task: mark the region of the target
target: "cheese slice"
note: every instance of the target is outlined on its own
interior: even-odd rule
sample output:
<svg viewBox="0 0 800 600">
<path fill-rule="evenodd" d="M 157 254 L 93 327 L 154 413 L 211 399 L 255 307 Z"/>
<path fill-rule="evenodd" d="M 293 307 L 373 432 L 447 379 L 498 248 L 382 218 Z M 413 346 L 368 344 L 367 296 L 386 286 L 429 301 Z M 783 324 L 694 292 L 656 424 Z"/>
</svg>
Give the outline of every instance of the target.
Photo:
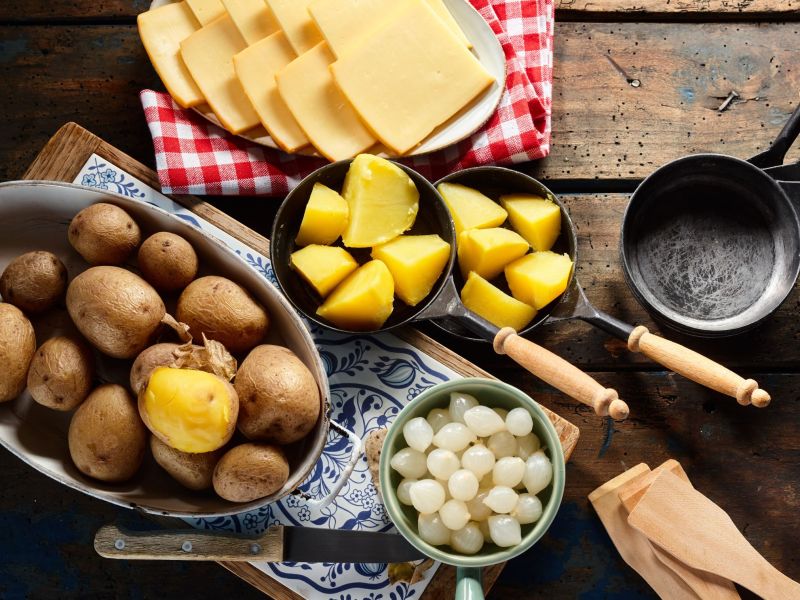
<svg viewBox="0 0 800 600">
<path fill-rule="evenodd" d="M 263 0 L 222 0 L 222 4 L 247 44 L 252 45 L 279 30 L 279 26 L 268 6 Z"/>
<path fill-rule="evenodd" d="M 358 46 L 336 61 L 331 68 L 336 83 L 372 132 L 395 153 L 404 154 L 420 143 L 438 126 L 454 115 L 495 81 L 472 53 L 458 40 L 424 0 L 408 0 L 391 18 L 384 22 Z"/>
<path fill-rule="evenodd" d="M 220 0 L 186 0 L 194 15 L 201 25 L 205 25 L 210 23 L 225 14 L 225 9 Z"/>
<path fill-rule="evenodd" d="M 247 95 L 259 116 L 261 122 L 275 142 L 284 150 L 291 152 L 309 144 L 309 140 L 300 127 L 279 93 L 275 79 L 275 74 L 291 62 L 296 56 L 282 31 L 278 31 L 234 56 L 234 65 L 236 73 Z"/>
<path fill-rule="evenodd" d="M 246 45 L 230 17 L 225 15 L 194 33 L 181 43 L 181 54 L 189 70 L 210 106 L 224 127 L 233 133 L 237 134 L 257 126 L 259 122 L 259 118 L 246 95 L 234 71 L 233 56 L 245 49 Z"/>
<path fill-rule="evenodd" d="M 312 0 L 265 0 L 295 52 L 299 55 L 316 46 L 323 38 L 308 12 L 308 7 Z"/>
<path fill-rule="evenodd" d="M 308 11 L 330 48 L 337 57 L 341 57 L 349 48 L 354 47 L 378 25 L 404 4 L 405 0 L 316 0 L 308 6 Z"/>
<path fill-rule="evenodd" d="M 189 72 L 180 55 L 180 42 L 198 30 L 200 26 L 185 2 L 178 2 L 139 14 L 137 18 L 138 30 L 145 49 L 162 82 L 174 100 L 185 109 L 205 102 L 203 95 Z"/>
<path fill-rule="evenodd" d="M 324 41 L 298 57 L 276 75 L 278 90 L 297 121 L 313 145 L 323 156 L 333 161 L 350 158 L 372 146 L 376 141 L 334 83 L 330 70 L 334 57 Z"/>
<path fill-rule="evenodd" d="M 429 5 L 433 10 L 448 27 L 462 42 L 467 48 L 472 48 L 472 45 L 455 19 L 445 4 L 443 0 L 426 0 Z"/>
</svg>

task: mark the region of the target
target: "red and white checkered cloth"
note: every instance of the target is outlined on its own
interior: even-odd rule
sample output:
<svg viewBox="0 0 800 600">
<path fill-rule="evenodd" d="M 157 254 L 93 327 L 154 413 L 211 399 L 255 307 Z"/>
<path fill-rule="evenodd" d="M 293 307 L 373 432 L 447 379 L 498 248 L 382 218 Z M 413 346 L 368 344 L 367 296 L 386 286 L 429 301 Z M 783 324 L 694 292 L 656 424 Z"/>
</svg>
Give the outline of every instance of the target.
<svg viewBox="0 0 800 600">
<path fill-rule="evenodd" d="M 469 0 L 491 26 L 502 46 L 507 60 L 506 88 L 494 115 L 479 131 L 456 145 L 430 154 L 401 160 L 433 181 L 458 169 L 487 164 L 513 164 L 541 158 L 549 153 L 551 121 L 554 7 L 553 0 Z M 290 154 L 257 145 L 213 125 L 195 113 L 179 108 L 167 94 L 144 89 L 140 96 L 154 144 L 159 179 L 164 193 L 206 195 L 285 195 L 305 176 L 327 162 L 319 158 Z"/>
</svg>

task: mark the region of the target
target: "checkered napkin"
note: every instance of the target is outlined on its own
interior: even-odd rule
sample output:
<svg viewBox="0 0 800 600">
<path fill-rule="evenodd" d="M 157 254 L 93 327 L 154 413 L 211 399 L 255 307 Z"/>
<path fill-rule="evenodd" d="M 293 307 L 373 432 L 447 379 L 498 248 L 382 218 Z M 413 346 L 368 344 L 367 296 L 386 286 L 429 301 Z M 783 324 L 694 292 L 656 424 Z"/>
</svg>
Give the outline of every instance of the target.
<svg viewBox="0 0 800 600">
<path fill-rule="evenodd" d="M 544 157 L 549 153 L 551 118 L 554 6 L 553 0 L 469 0 L 490 25 L 502 45 L 507 61 L 506 87 L 495 114 L 479 131 L 456 145 L 430 154 L 401 160 L 433 181 L 457 169 L 487 164 L 514 164 Z M 285 195 L 306 175 L 327 162 L 322 159 L 286 153 L 257 145 L 213 125 L 195 113 L 179 108 L 167 94 L 144 89 L 140 95 L 154 144 L 157 169 L 163 193 L 172 194 L 219 195 Z"/>
</svg>

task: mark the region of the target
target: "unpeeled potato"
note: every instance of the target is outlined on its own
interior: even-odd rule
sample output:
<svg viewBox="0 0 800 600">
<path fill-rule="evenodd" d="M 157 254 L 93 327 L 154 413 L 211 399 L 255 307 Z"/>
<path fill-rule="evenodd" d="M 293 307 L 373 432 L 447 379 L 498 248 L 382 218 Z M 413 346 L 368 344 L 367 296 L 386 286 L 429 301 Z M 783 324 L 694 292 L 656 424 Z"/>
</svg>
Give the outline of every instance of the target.
<svg viewBox="0 0 800 600">
<path fill-rule="evenodd" d="M 277 492 L 284 486 L 289 476 L 289 464 L 283 451 L 279 446 L 255 443 L 245 443 L 230 449 L 217 463 L 213 476 L 213 486 L 217 494 L 224 499 L 234 502 L 247 502 L 268 496 Z"/>
<path fill-rule="evenodd" d="M 10 262 L 0 277 L 0 294 L 4 301 L 13 304 L 27 313 L 34 314 L 46 311 L 58 303 L 64 296 L 67 284 L 67 272 L 66 268 L 60 259 L 52 253 L 44 251 L 35 251 L 23 254 Z"/>
<path fill-rule="evenodd" d="M 29 366 L 36 349 L 36 342 L 34 330 L 30 322 L 19 309 L 11 304 L 0 302 L 0 402 L 6 402 L 14 399 L 24 390 Z"/>
<path fill-rule="evenodd" d="M 196 277 L 199 264 L 197 255 L 189 242 L 179 235 L 167 232 L 159 232 L 147 238 L 142 244 L 138 252 L 137 262 L 142 276 L 146 280 L 158 290 L 164 292 L 175 292 L 183 289 Z"/>
<path fill-rule="evenodd" d="M 129 214 L 119 207 L 106 203 L 97 203 L 82 210 L 72 219 L 68 231 L 69 242 L 82 257 L 91 265 L 120 265 L 124 263 L 141 242 L 141 232 L 139 227 Z"/>
<path fill-rule="evenodd" d="M 94 357 L 90 348 L 81 340 L 64 336 L 57 336 L 46 341 L 35 353 L 28 372 L 27 383 L 28 389 L 33 399 L 40 404 L 53 409 L 65 411 L 72 410 L 82 403 L 91 391 L 94 375 Z"/>
<path fill-rule="evenodd" d="M 133 362 L 130 373 L 130 387 L 134 394 L 138 397 L 146 386 L 151 374 L 155 368 L 165 366 L 170 366 L 175 359 L 175 352 L 180 346 L 175 343 L 160 343 L 151 346 L 142 351 Z"/>
<path fill-rule="evenodd" d="M 186 453 L 171 447 L 162 441 L 153 434 L 150 438 L 150 447 L 155 461 L 173 478 L 186 488 L 197 491 L 211 488 L 214 469 L 222 453 L 221 451 L 216 451 L 204 453 Z"/>
</svg>

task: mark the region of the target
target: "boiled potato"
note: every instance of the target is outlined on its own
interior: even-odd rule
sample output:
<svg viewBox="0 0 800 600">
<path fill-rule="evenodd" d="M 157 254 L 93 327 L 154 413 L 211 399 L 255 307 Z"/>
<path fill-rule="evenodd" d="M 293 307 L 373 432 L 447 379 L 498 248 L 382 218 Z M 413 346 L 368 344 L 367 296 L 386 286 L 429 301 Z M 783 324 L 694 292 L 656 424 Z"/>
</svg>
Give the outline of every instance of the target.
<svg viewBox="0 0 800 600">
<path fill-rule="evenodd" d="M 109 384 L 97 387 L 79 407 L 72 417 L 68 434 L 69 452 L 76 467 L 86 475 L 105 482 L 122 482 L 128 480 L 138 471 L 144 456 L 147 439 L 147 431 L 138 414 L 134 401 L 122 386 Z"/>
<path fill-rule="evenodd" d="M 67 411 L 74 409 L 84 401 L 92 389 L 94 374 L 94 357 L 90 348 L 81 340 L 63 336 L 57 336 L 46 341 L 35 353 L 28 372 L 27 383 L 28 389 L 33 399 L 40 404 L 53 409 Z"/>
<path fill-rule="evenodd" d="M 21 255 L 10 262 L 0 277 L 0 294 L 3 300 L 16 306 L 26 313 L 36 314 L 47 310 L 51 308 L 63 299 L 67 284 L 67 270 L 59 258 L 50 252 L 42 251 L 35 251 Z"/>
<path fill-rule="evenodd" d="M 476 190 L 458 183 L 440 183 L 437 188 L 448 208 L 452 217 L 457 235 L 464 231 L 477 228 L 498 227 L 504 223 L 508 215 L 505 209 L 486 196 Z"/>
<path fill-rule="evenodd" d="M 235 430 L 239 406 L 236 390 L 228 382 L 216 375 L 199 370 L 157 367 L 150 376 L 146 386 L 138 398 L 139 412 L 147 428 L 168 445 L 183 452 L 196 453 L 210 452 L 222 447 L 230 440 Z"/>
<path fill-rule="evenodd" d="M 311 372 L 289 348 L 271 345 L 261 345 L 252 350 L 239 368 L 234 383 L 240 404 L 238 428 L 250 440 L 274 442 L 280 444 L 287 444 L 300 440 L 312 430 L 319 418 L 321 407 L 319 388 Z"/>
<path fill-rule="evenodd" d="M 516 232 L 503 228 L 470 229 L 462 232 L 458 238 L 458 258 L 461 271 L 465 279 L 472 270 L 485 279 L 493 279 L 502 273 L 505 266 L 511 262 L 525 255 L 530 247 L 527 241 Z"/>
<path fill-rule="evenodd" d="M 229 279 L 216 276 L 206 276 L 192 282 L 179 297 L 176 314 L 178 321 L 189 325 L 191 334 L 198 340 L 203 334 L 208 338 L 220 342 L 232 353 L 246 352 L 256 346 L 265 336 L 269 323 L 269 317 L 265 309 L 243 288 Z"/>
<path fill-rule="evenodd" d="M 15 399 L 25 388 L 28 370 L 36 348 L 36 342 L 34 330 L 30 322 L 19 309 L 11 304 L 0 302 L 0 366 L 0 403 Z"/>
<path fill-rule="evenodd" d="M 213 487 L 217 494 L 224 499 L 234 502 L 247 502 L 268 496 L 277 492 L 284 486 L 289 476 L 289 464 L 283 451 L 279 446 L 257 443 L 246 443 L 230 449 L 217 463 L 213 476 Z"/>
<path fill-rule="evenodd" d="M 114 358 L 132 358 L 145 348 L 156 333 L 165 314 L 165 306 L 157 292 L 146 282 L 138 276 L 122 268 L 110 266 L 92 267 L 76 277 L 68 287 L 66 300 L 68 312 L 81 333 L 100 351 Z"/>
<path fill-rule="evenodd" d="M 537 309 L 541 309 L 564 293 L 568 285 L 573 265 L 568 255 L 547 251 L 532 253 L 509 264 L 505 269 L 505 273 L 508 284 L 513 296 L 520 301 L 533 306 Z"/>
<path fill-rule="evenodd" d="M 137 261 L 142 277 L 158 290 L 162 292 L 176 292 L 182 290 L 195 279 L 199 266 L 198 257 L 190 243 L 181 236 L 167 232 L 159 232 L 147 238 L 139 248 Z"/>
<path fill-rule="evenodd" d="M 295 242 L 299 246 L 305 246 L 313 244 L 322 245 L 332 244 L 341 236 L 348 222 L 349 210 L 347 203 L 339 193 L 318 182 L 316 182 L 312 189 Z"/>
<path fill-rule="evenodd" d="M 186 453 L 171 447 L 162 441 L 153 434 L 150 438 L 150 448 L 156 462 L 173 478 L 186 488 L 197 491 L 211 488 L 214 469 L 221 455 L 221 451 L 216 451 L 204 453 Z"/>
<path fill-rule="evenodd" d="M 290 266 L 323 298 L 330 294 L 345 278 L 358 268 L 358 263 L 345 249 L 340 247 L 312 244 L 292 253 L 290 259 Z"/>
<path fill-rule="evenodd" d="M 356 270 L 341 283 L 317 310 L 316 314 L 342 329 L 364 331 L 379 329 L 392 313 L 393 309 L 394 283 L 391 274 L 385 264 L 379 260 L 372 260 Z"/>
<path fill-rule="evenodd" d="M 438 235 L 417 235 L 399 236 L 393 240 L 375 247 L 371 253 L 372 258 L 380 260 L 388 267 L 394 281 L 395 294 L 404 302 L 410 306 L 415 306 L 428 296 L 448 262 L 450 255 L 450 244 L 441 239 Z"/>
<path fill-rule="evenodd" d="M 152 372 L 155 368 L 169 366 L 175 361 L 175 353 L 180 346 L 174 343 L 160 343 L 149 347 L 144 350 L 136 357 L 131 368 L 130 375 L 130 388 L 137 397 L 146 386 Z"/>
<path fill-rule="evenodd" d="M 520 331 L 531 322 L 537 313 L 537 309 L 510 296 L 474 272 L 471 272 L 461 292 L 461 299 L 466 308 L 482 317 L 496 326 L 501 328 L 507 326 Z"/>
<path fill-rule="evenodd" d="M 141 232 L 139 227 L 130 215 L 122 209 L 114 205 L 106 203 L 98 203 L 81 210 L 71 221 L 68 231 L 69 242 L 80 255 L 91 265 L 122 265 L 141 243 Z"/>
<path fill-rule="evenodd" d="M 500 197 L 500 203 L 507 210 L 511 226 L 525 238 L 536 251 L 546 251 L 551 249 L 560 234 L 561 226 L 561 211 L 559 206 L 550 200 L 538 196 L 527 194 L 513 194 Z"/>
</svg>

